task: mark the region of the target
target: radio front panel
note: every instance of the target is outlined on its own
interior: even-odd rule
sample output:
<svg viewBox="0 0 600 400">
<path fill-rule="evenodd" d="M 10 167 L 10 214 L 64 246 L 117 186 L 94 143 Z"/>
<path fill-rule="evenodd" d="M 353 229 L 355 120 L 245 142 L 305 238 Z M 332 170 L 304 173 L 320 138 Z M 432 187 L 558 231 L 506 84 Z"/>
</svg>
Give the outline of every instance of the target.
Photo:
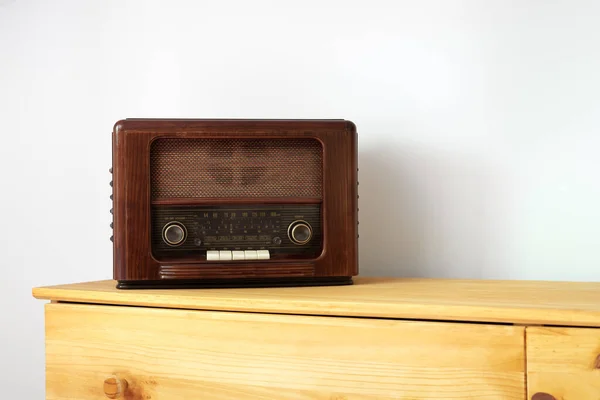
<svg viewBox="0 0 600 400">
<path fill-rule="evenodd" d="M 206 261 L 245 261 L 289 258 L 304 259 L 318 257 L 322 250 L 321 204 L 272 204 L 267 205 L 175 206 L 154 206 L 152 210 L 152 242 L 153 256 L 159 260 L 164 259 L 170 261 L 193 258 Z"/>
</svg>

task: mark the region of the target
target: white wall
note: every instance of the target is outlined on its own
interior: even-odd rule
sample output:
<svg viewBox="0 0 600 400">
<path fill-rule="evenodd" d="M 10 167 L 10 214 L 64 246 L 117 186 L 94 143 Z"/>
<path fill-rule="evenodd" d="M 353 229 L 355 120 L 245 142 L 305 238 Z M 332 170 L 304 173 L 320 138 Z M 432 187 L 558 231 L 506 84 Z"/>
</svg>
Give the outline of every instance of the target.
<svg viewBox="0 0 600 400">
<path fill-rule="evenodd" d="M 2 228 L 0 234 L 2 272 L 0 296 L 0 380 L 16 379 L 18 383 L 0 386 L 18 388 L 20 399 L 44 398 L 43 302 L 31 299 L 32 286 L 111 278 L 110 207 L 110 133 L 114 122 L 123 117 L 344 118 L 353 120 L 360 130 L 360 267 L 363 275 L 528 279 L 600 280 L 600 23 L 599 1 L 458 1 L 438 0 L 388 1 L 154 1 L 0 0 L 0 152 Z"/>
</svg>

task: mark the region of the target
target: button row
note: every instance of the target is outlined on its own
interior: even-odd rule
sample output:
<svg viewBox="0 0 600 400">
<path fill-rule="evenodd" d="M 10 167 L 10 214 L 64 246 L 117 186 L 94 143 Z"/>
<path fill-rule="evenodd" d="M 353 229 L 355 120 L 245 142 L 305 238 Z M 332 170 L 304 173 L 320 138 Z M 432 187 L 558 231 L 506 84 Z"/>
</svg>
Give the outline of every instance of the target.
<svg viewBox="0 0 600 400">
<path fill-rule="evenodd" d="M 256 250 L 234 251 L 219 251 L 211 250 L 207 252 L 207 261 L 220 261 L 243 260 L 263 260 L 270 259 L 270 254 L 269 250 Z"/>
</svg>

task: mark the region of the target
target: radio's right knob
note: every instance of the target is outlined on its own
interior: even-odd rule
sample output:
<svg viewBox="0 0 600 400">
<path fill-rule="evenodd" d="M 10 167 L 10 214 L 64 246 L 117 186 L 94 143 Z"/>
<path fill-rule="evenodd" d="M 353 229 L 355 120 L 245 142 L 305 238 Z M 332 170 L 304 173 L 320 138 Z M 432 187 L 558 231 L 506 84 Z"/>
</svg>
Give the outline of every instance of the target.
<svg viewBox="0 0 600 400">
<path fill-rule="evenodd" d="M 289 227 L 288 231 L 288 235 L 290 239 L 293 243 L 301 245 L 307 243 L 311 240 L 312 236 L 312 230 L 311 225 L 304 221 L 294 221 Z"/>
</svg>

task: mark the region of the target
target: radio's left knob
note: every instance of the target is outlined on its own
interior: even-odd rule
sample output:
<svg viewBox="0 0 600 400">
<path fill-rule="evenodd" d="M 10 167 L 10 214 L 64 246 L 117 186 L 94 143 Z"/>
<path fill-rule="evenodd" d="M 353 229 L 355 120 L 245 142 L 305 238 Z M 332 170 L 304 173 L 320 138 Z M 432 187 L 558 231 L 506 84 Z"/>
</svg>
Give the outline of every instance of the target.
<svg viewBox="0 0 600 400">
<path fill-rule="evenodd" d="M 178 246 L 182 244 L 186 239 L 187 233 L 186 229 L 184 225 L 178 222 L 169 222 L 163 229 L 163 239 L 165 243 L 171 246 Z"/>
</svg>

